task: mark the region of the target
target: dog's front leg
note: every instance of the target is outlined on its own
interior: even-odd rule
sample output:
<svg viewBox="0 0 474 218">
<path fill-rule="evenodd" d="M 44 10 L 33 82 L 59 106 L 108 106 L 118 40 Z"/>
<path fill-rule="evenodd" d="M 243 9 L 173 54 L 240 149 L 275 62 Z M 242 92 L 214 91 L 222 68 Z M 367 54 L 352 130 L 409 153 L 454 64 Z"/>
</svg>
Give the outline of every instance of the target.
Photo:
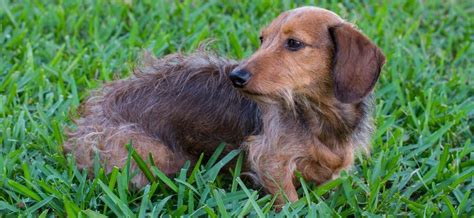
<svg viewBox="0 0 474 218">
<path fill-rule="evenodd" d="M 266 144 L 264 138 L 254 137 L 249 138 L 246 145 L 249 164 L 259 181 L 266 191 L 275 196 L 277 196 L 277 206 L 282 206 L 287 201 L 294 202 L 298 200 L 296 189 L 293 183 L 294 177 L 294 173 L 296 169 L 296 165 L 293 157 L 290 153 L 280 149 L 275 149 L 274 146 Z"/>
<path fill-rule="evenodd" d="M 264 175 L 262 179 L 262 184 L 267 191 L 273 195 L 277 195 L 276 206 L 283 206 L 287 201 L 292 202 L 296 202 L 298 199 L 297 191 L 293 183 L 293 172 L 287 171 L 279 171 L 281 172 L 276 172 L 272 174 Z M 288 174 L 286 175 L 278 175 L 280 174 Z"/>
</svg>

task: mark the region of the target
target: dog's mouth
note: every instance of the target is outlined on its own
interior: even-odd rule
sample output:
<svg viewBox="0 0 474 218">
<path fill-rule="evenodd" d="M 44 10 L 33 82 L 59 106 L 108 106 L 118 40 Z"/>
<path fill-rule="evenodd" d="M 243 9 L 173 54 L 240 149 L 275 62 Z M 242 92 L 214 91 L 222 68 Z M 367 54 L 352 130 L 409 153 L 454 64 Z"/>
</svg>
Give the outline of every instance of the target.
<svg viewBox="0 0 474 218">
<path fill-rule="evenodd" d="M 256 92 L 242 89 L 243 90 L 239 90 L 244 94 L 250 96 L 261 96 L 264 94 Z"/>
</svg>

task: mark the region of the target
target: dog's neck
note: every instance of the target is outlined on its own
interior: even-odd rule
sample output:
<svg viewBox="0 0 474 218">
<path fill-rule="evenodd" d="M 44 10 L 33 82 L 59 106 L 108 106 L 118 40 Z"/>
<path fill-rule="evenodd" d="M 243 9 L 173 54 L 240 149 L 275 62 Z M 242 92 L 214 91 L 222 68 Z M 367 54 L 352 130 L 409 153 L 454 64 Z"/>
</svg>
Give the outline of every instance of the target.
<svg viewBox="0 0 474 218">
<path fill-rule="evenodd" d="M 355 136 L 355 132 L 360 132 L 365 133 L 370 131 L 368 128 L 366 131 L 364 126 L 360 126 L 361 121 L 368 118 L 370 98 L 366 99 L 362 102 L 355 104 L 345 104 L 340 102 L 333 97 L 321 98 L 312 98 L 308 96 L 295 96 L 294 103 L 290 108 L 287 103 L 283 104 L 268 104 L 260 107 L 265 111 L 263 119 L 264 126 L 264 130 L 269 135 L 284 135 L 289 133 L 301 135 L 301 138 L 310 138 L 315 137 L 324 144 L 329 147 L 338 147 L 351 145 L 352 140 Z M 277 133 L 273 131 L 289 131 Z M 273 128 L 277 126 L 280 128 Z"/>
</svg>

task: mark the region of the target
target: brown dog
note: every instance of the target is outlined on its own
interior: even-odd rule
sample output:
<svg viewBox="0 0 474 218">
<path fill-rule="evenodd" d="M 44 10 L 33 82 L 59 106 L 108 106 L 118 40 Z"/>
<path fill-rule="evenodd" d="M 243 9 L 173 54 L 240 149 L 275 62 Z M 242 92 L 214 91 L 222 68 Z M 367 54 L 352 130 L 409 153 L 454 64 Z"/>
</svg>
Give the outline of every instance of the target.
<svg viewBox="0 0 474 218">
<path fill-rule="evenodd" d="M 135 72 L 135 78 L 110 83 L 85 102 L 81 117 L 76 122 L 79 128 L 69 134 L 69 139 L 64 145 L 65 151 L 73 153 L 80 168 L 91 168 L 96 152 L 109 172 L 113 166 L 123 166 L 127 157 L 127 151 L 124 146 L 131 140 L 135 149 L 145 159 L 151 152 L 158 167 L 167 174 L 175 174 L 189 159 L 193 164 L 200 154 L 210 155 L 222 141 L 227 144 L 227 151 L 241 147 L 245 148 L 248 159 L 247 164 L 265 189 L 272 194 L 278 194 L 281 189 L 291 202 L 298 199 L 294 183 L 294 171 L 300 171 L 305 179 L 320 184 L 337 176 L 341 169 L 348 168 L 353 161 L 353 153 L 359 148 L 368 151 L 372 125 L 370 113 L 373 106 L 370 94 L 378 78 L 385 59 L 379 48 L 351 25 L 332 12 L 317 7 L 305 7 L 284 12 L 262 31 L 261 38 L 262 44 L 258 51 L 240 64 L 200 52 L 187 56 L 177 54 L 158 59 L 147 56 L 142 67 Z M 142 174 L 131 181 L 138 187 L 148 183 Z"/>
</svg>

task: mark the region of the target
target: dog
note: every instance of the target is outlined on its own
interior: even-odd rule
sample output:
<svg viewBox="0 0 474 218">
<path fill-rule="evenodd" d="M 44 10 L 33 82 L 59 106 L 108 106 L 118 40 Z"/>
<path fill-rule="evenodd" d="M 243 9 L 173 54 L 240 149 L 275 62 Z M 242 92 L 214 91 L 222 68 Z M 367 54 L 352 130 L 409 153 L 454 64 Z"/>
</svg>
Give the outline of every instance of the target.
<svg viewBox="0 0 474 218">
<path fill-rule="evenodd" d="M 69 132 L 67 141 L 63 145 L 65 152 L 73 154 L 79 168 L 91 169 L 96 153 L 108 173 L 116 166 L 123 167 L 129 151 L 123 146 L 131 141 L 135 151 L 145 159 L 151 154 L 156 166 L 167 175 L 173 175 L 188 161 L 195 163 L 202 152 L 206 158 L 213 154 L 219 144 L 226 143 L 224 153 L 242 147 L 247 159 L 245 165 L 268 193 L 279 196 L 278 201 L 283 204 L 287 200 L 293 202 L 298 200 L 295 172 L 299 171 L 305 180 L 320 184 L 337 177 L 341 170 L 351 168 L 355 151 L 369 152 L 372 130 L 373 90 L 386 59 L 381 50 L 355 27 L 331 11 L 315 7 L 303 7 L 284 12 L 260 32 L 261 47 L 248 58 L 239 62 L 227 59 L 201 51 L 189 55 L 173 54 L 158 59 L 146 53 L 140 66 L 136 69 L 132 78 L 112 82 L 94 93 L 83 105 L 79 118 L 75 120 L 77 128 Z M 148 183 L 143 174 L 132 178 L 132 184 L 140 188 Z M 132 162 L 132 168 L 136 169 L 136 164 Z"/>
</svg>

